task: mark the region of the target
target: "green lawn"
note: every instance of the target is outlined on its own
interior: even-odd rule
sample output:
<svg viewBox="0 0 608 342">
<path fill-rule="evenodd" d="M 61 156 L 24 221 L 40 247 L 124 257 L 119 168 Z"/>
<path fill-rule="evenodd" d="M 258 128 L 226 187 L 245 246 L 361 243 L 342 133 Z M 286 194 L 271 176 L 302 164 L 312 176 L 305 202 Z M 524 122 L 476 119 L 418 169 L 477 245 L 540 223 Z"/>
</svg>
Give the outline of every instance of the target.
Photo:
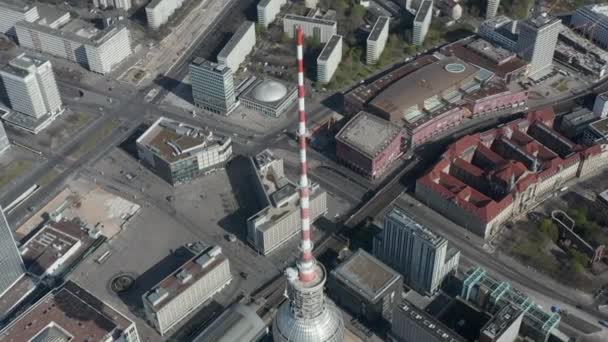
<svg viewBox="0 0 608 342">
<path fill-rule="evenodd" d="M 8 165 L 0 167 L 0 187 L 3 187 L 21 175 L 29 170 L 32 166 L 33 162 L 26 160 L 17 160 L 15 161 L 11 161 Z"/>
<path fill-rule="evenodd" d="M 72 157 L 79 158 L 83 156 L 95 148 L 99 144 L 101 143 L 103 139 L 110 135 L 121 123 L 117 120 L 114 120 L 107 122 L 97 131 L 93 134 L 85 141 L 78 147 L 78 149 L 71 154 Z"/>
<path fill-rule="evenodd" d="M 42 177 L 38 179 L 38 185 L 43 186 L 48 184 L 54 180 L 58 175 L 59 177 L 59 172 L 53 168 L 46 172 Z"/>
<path fill-rule="evenodd" d="M 73 113 L 66 118 L 66 123 L 65 132 L 70 135 L 74 134 L 80 129 L 90 123 L 94 118 L 91 114 L 85 113 Z"/>
</svg>

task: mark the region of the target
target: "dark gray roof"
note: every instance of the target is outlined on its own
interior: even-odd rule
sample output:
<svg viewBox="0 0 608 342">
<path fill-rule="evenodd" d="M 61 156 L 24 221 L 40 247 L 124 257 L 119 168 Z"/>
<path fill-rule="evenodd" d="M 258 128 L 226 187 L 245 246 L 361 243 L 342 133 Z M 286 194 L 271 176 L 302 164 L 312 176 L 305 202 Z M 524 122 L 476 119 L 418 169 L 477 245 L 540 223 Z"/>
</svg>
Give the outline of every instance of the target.
<svg viewBox="0 0 608 342">
<path fill-rule="evenodd" d="M 372 41 L 376 41 L 383 30 L 384 26 L 388 23 L 389 19 L 388 17 L 384 16 L 380 16 L 375 23 L 371 32 L 369 36 L 368 35 L 368 40 Z"/>
<path fill-rule="evenodd" d="M 318 58 L 318 61 L 326 61 L 331 55 L 338 44 L 342 39 L 342 36 L 338 35 L 333 35 L 330 39 L 326 44 Z"/>
<path fill-rule="evenodd" d="M 266 334 L 266 325 L 258 315 L 253 308 L 239 303 L 233 305 L 226 310 L 218 317 L 200 334 L 192 342 L 248 342 L 255 341 Z"/>
</svg>

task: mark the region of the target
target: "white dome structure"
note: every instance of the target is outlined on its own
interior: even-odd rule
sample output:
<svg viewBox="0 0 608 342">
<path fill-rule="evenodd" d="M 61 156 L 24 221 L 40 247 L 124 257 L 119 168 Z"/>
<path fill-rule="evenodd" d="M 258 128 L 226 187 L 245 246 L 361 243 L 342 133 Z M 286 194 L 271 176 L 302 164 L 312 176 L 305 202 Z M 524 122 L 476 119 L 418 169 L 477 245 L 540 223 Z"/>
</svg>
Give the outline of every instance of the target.
<svg viewBox="0 0 608 342">
<path fill-rule="evenodd" d="M 265 80 L 255 87 L 253 91 L 253 96 L 257 101 L 269 103 L 270 102 L 275 102 L 279 101 L 284 98 L 287 94 L 287 88 L 282 84 L 276 81 L 272 80 Z"/>
</svg>

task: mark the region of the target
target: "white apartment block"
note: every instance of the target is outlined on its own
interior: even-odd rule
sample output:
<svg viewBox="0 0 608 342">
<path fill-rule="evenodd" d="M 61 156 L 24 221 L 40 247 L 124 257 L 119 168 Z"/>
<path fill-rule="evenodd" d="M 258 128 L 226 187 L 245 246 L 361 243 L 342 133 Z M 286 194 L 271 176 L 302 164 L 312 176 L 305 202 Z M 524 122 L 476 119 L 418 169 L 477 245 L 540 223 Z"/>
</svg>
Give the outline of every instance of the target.
<svg viewBox="0 0 608 342">
<path fill-rule="evenodd" d="M 214 113 L 227 115 L 235 109 L 238 104 L 235 94 L 233 73 L 229 67 L 208 61 L 202 58 L 195 58 L 190 65 L 190 78 L 192 86 L 194 104 L 197 106 Z"/>
<path fill-rule="evenodd" d="M 130 33 L 126 26 L 120 24 L 103 30 L 99 30 L 82 20 L 75 19 L 69 21 L 63 25 L 54 24 L 50 25 L 42 21 L 31 23 L 24 21 L 17 23 L 16 28 L 19 44 L 23 47 L 31 49 L 75 62 L 87 68 L 91 71 L 101 74 L 106 74 L 112 71 L 115 66 L 125 60 L 132 53 Z"/>
<path fill-rule="evenodd" d="M 500 2 L 500 0 L 487 0 L 486 14 L 485 18 L 488 19 L 494 18 L 497 14 Z"/>
<path fill-rule="evenodd" d="M 39 19 L 39 15 L 38 8 L 35 6 L 27 5 L 19 2 L 19 0 L 5 0 L 0 2 L 0 32 L 1 32 L 9 36 L 16 36 L 15 25 L 17 22 L 24 21 L 32 22 Z"/>
<path fill-rule="evenodd" d="M 146 7 L 145 9 L 148 25 L 151 29 L 156 30 L 158 29 L 169 20 L 169 19 L 175 12 L 178 9 L 183 5 L 184 1 L 182 0 L 152 0 Z"/>
<path fill-rule="evenodd" d="M 246 57 L 253 49 L 256 43 L 255 24 L 250 21 L 246 21 L 242 24 L 241 24 L 229 41 L 219 53 L 217 57 L 218 63 L 226 66 L 234 71 L 238 70 L 240 64 L 244 61 Z"/>
<path fill-rule="evenodd" d="M 594 114 L 599 118 L 605 118 L 608 114 L 608 92 L 603 92 L 605 93 L 598 94 L 595 100 L 593 110 Z"/>
<path fill-rule="evenodd" d="M 299 26 L 302 28 L 304 37 L 317 39 L 322 43 L 327 43 L 331 38 L 333 36 L 337 34 L 337 22 L 332 20 L 328 20 L 290 14 L 286 14 L 283 19 L 283 31 L 290 39 L 295 37 L 296 28 Z"/>
<path fill-rule="evenodd" d="M 62 111 L 62 103 L 58 88 L 50 61 L 29 56 L 22 54 L 9 62 L 9 64 L 0 69 L 0 75 L 9 100 L 11 108 L 15 111 L 37 118 L 39 118 L 48 114 L 55 115 Z"/>
<path fill-rule="evenodd" d="M 366 62 L 367 64 L 372 65 L 377 63 L 385 47 L 389 34 L 389 18 L 385 16 L 380 16 L 377 20 L 372 29 L 367 39 Z"/>
<path fill-rule="evenodd" d="M 286 4 L 287 0 L 261 0 L 257 6 L 257 15 L 258 23 L 266 28 L 275 20 L 277 15 L 280 13 L 281 7 Z"/>
<path fill-rule="evenodd" d="M 412 37 L 412 44 L 419 46 L 423 44 L 431 24 L 432 16 L 432 8 L 433 3 L 429 0 L 426 0 L 422 2 L 416 14 L 413 24 Z"/>
<path fill-rule="evenodd" d="M 577 31 L 582 33 L 604 48 L 608 48 L 608 4 L 598 4 L 596 5 L 591 5 L 578 8 L 572 17 L 570 23 L 571 27 Z"/>
<path fill-rule="evenodd" d="M 112 7 L 116 9 L 121 9 L 127 11 L 132 7 L 132 0 L 92 0 L 93 6 L 97 8 L 107 8 Z"/>
<path fill-rule="evenodd" d="M 172 328 L 179 324 L 185 317 L 199 308 L 231 282 L 232 278 L 229 262 L 219 246 L 204 249 L 204 250 L 189 260 L 176 271 L 164 279 L 151 290 L 144 294 L 142 300 L 147 321 L 163 336 Z"/>
<path fill-rule="evenodd" d="M 329 83 L 338 68 L 342 58 L 342 36 L 338 35 L 334 35 L 327 43 L 317 59 L 317 81 L 324 84 Z"/>
</svg>

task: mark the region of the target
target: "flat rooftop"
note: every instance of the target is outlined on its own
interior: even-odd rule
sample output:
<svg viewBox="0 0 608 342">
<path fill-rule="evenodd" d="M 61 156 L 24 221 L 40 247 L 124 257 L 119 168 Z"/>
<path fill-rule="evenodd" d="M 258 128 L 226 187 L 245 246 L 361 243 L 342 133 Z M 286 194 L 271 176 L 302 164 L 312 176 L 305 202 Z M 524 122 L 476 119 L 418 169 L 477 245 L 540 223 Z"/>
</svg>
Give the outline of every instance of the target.
<svg viewBox="0 0 608 342">
<path fill-rule="evenodd" d="M 34 7 L 30 0 L 0 0 L 0 7 L 8 8 L 9 9 L 23 13 L 26 12 Z"/>
<path fill-rule="evenodd" d="M 439 245 L 447 242 L 447 240 L 441 236 L 435 233 L 424 227 L 415 221 L 402 210 L 396 207 L 386 213 L 386 217 L 394 220 L 400 223 L 409 229 L 414 230 L 414 234 L 418 237 L 428 242 L 434 246 L 439 246 Z"/>
<path fill-rule="evenodd" d="M 491 60 L 493 62 L 500 64 L 505 61 L 511 58 L 515 57 L 515 53 L 494 45 L 487 41 L 480 38 L 476 39 L 467 45 L 468 48 Z"/>
<path fill-rule="evenodd" d="M 29 69 L 32 67 L 38 67 L 47 62 L 49 60 L 42 58 L 41 58 L 26 54 L 22 54 L 22 55 L 16 57 L 10 61 L 11 65 L 24 70 Z"/>
<path fill-rule="evenodd" d="M 333 20 L 327 20 L 313 17 L 309 17 L 291 14 L 287 14 L 284 16 L 284 20 L 289 20 L 300 21 L 309 23 L 317 25 L 332 26 L 336 26 L 337 22 Z"/>
<path fill-rule="evenodd" d="M 244 21 L 238 28 L 228 42 L 222 49 L 218 54 L 218 59 L 222 56 L 226 56 L 231 53 L 234 49 L 240 42 L 241 40 L 248 31 L 253 28 L 255 24 L 250 21 Z"/>
<path fill-rule="evenodd" d="M 64 25 L 58 28 L 51 27 L 41 21 L 33 22 L 21 21 L 16 24 L 30 30 L 41 32 L 43 32 L 85 45 L 89 45 L 97 47 L 103 44 L 113 37 L 123 29 L 127 29 L 125 25 L 121 23 L 114 25 L 102 30 L 95 28 L 93 24 L 84 20 L 71 18 L 73 19 L 69 21 Z"/>
<path fill-rule="evenodd" d="M 227 73 L 231 72 L 229 67 L 228 67 L 224 65 L 213 62 L 212 62 L 201 57 L 196 57 L 192 60 L 191 64 L 209 71 L 215 72 L 219 74 L 224 75 Z"/>
<path fill-rule="evenodd" d="M 424 311 L 419 309 L 407 302 L 405 302 L 398 306 L 397 310 L 408 319 L 433 336 L 438 340 L 449 342 L 465 342 L 466 340 L 454 332 L 446 326 Z"/>
<path fill-rule="evenodd" d="M 231 306 L 215 319 L 212 324 L 205 329 L 202 333 L 195 338 L 192 342 L 223 342 L 246 341 L 254 341 L 261 336 L 265 335 L 266 325 L 253 308 L 239 303 Z"/>
<path fill-rule="evenodd" d="M 165 278 L 144 295 L 145 300 L 149 302 L 154 310 L 159 311 L 166 305 L 195 283 L 201 279 L 211 271 L 228 260 L 222 253 L 221 247 L 217 246 L 213 247 L 207 247 L 199 243 L 189 250 L 194 256 L 170 275 Z M 202 252 L 195 254 L 197 250 L 202 250 Z"/>
<path fill-rule="evenodd" d="M 497 339 L 502 336 L 503 333 L 511 327 L 511 325 L 523 315 L 523 310 L 515 305 L 509 304 L 504 306 L 501 310 L 492 317 L 481 330 L 482 334 L 487 336 L 491 338 Z"/>
<path fill-rule="evenodd" d="M 326 61 L 333 53 L 338 44 L 342 41 L 342 36 L 338 35 L 332 35 L 332 36 L 328 42 L 327 42 L 318 58 L 318 61 Z"/>
<path fill-rule="evenodd" d="M 350 257 L 333 271 L 332 274 L 343 283 L 365 296 L 368 301 L 374 302 L 392 285 L 399 280 L 400 275 L 389 267 L 368 253 L 360 249 Z"/>
<path fill-rule="evenodd" d="M 547 15 L 546 13 L 542 13 L 542 14 L 532 17 L 524 22 L 531 26 L 537 28 L 541 28 L 550 25 L 558 23 L 561 23 L 561 19 Z"/>
<path fill-rule="evenodd" d="M 426 1 L 423 1 L 419 8 L 418 12 L 417 12 L 414 20 L 417 22 L 421 22 L 424 21 L 428 13 L 432 10 L 432 6 L 433 2 L 429 0 L 424 0 Z"/>
<path fill-rule="evenodd" d="M 590 124 L 590 127 L 594 129 L 596 132 L 605 137 L 607 137 L 608 135 L 608 118 L 605 118 L 594 122 Z"/>
<path fill-rule="evenodd" d="M 376 41 L 379 37 L 385 27 L 389 22 L 389 18 L 385 16 L 380 16 L 376 21 L 367 39 L 370 41 Z"/>
<path fill-rule="evenodd" d="M 47 335 L 60 336 L 65 334 L 71 338 L 59 340 L 64 341 L 73 340 L 103 341 L 118 331 L 124 331 L 134 323 L 129 319 L 88 292 L 72 281 L 68 281 L 58 290 L 49 294 L 40 300 L 3 330 L 0 333 L 0 341 L 15 342 L 31 341 L 36 337 Z"/>
<path fill-rule="evenodd" d="M 138 138 L 137 143 L 142 145 L 164 160 L 170 163 L 183 159 L 188 158 L 193 154 L 212 145 L 224 142 L 226 138 L 219 136 L 214 136 L 213 132 L 191 125 L 161 117 L 144 133 Z"/>
<path fill-rule="evenodd" d="M 404 130 L 397 125 L 383 119 L 377 116 L 364 112 L 359 112 L 356 116 L 351 119 L 340 131 L 336 136 L 337 140 L 357 150 L 370 158 L 374 158 L 385 148 Z"/>
<path fill-rule="evenodd" d="M 0 297 L 0 321 L 2 321 L 12 310 L 16 309 L 23 299 L 34 290 L 36 286 L 36 282 L 32 276 L 25 274 Z M 1 334 L 0 339 L 1 341 Z"/>
</svg>

